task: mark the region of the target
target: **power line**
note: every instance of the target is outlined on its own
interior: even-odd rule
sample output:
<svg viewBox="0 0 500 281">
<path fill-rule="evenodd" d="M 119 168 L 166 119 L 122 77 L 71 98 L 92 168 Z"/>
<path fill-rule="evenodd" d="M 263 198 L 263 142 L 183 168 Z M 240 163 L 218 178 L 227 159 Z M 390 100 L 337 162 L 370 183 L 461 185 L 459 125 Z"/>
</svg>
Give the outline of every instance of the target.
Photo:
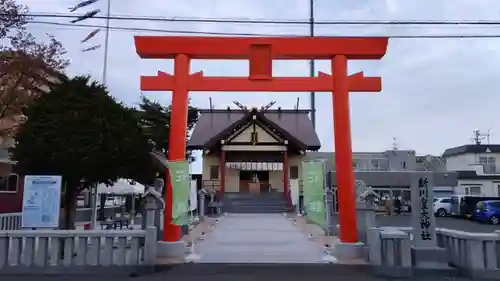
<svg viewBox="0 0 500 281">
<path fill-rule="evenodd" d="M 133 27 L 126 27 L 110 26 L 109 29 L 119 31 L 139 31 L 163 33 L 191 34 L 204 35 L 234 36 L 257 36 L 280 37 L 304 37 L 304 35 L 298 34 L 283 34 L 249 33 L 218 32 L 187 30 L 160 29 Z M 455 39 L 478 38 L 500 38 L 500 33 L 496 34 L 453 34 L 431 35 L 386 35 L 380 34 L 376 35 L 356 36 L 344 36 L 336 35 L 339 37 L 353 37 L 357 38 L 368 37 L 384 37 L 404 39 Z M 29 20 L 28 23 L 61 26 L 68 27 L 91 28 L 106 28 L 106 25 L 82 24 L 76 24 L 56 22 L 52 22 Z"/>
<path fill-rule="evenodd" d="M 266 24 L 299 25 L 310 25 L 311 21 L 297 20 L 274 20 L 266 19 L 260 20 L 225 18 L 190 18 L 168 17 L 136 16 L 108 16 L 96 15 L 91 18 L 100 19 L 136 21 L 151 21 L 174 22 L 210 23 L 221 23 L 244 24 Z M 339 21 L 314 21 L 314 25 L 457 25 L 473 25 L 477 26 L 492 25 L 496 25 L 500 26 L 500 21 L 479 20 L 475 21 L 426 21 L 419 20 L 401 21 L 359 20 L 350 20 L 346 21 L 343 20 Z M 78 18 L 83 16 L 83 15 L 47 13 L 26 13 L 25 16 L 32 18 Z M 0 14 L 0 16 L 4 16 L 7 17 L 12 15 L 6 14 Z"/>
</svg>

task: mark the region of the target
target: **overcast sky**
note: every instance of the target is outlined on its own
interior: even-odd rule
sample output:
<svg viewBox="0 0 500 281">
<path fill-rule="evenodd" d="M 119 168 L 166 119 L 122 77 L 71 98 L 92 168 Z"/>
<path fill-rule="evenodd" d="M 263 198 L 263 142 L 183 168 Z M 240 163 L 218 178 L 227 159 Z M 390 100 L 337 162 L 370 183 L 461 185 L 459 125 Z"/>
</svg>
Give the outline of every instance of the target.
<svg viewBox="0 0 500 281">
<path fill-rule="evenodd" d="M 364 71 L 366 75 L 382 76 L 384 90 L 380 93 L 351 93 L 352 139 L 354 151 L 380 151 L 392 148 L 394 135 L 400 148 L 417 150 L 417 154 L 441 154 L 446 148 L 469 143 L 473 129 L 493 130 L 492 143 L 500 140 L 500 128 L 498 108 L 500 101 L 499 89 L 500 39 L 391 39 L 386 56 L 380 61 L 358 61 L 349 64 L 349 73 Z M 316 20 L 500 20 L 500 1 L 496 0 L 315 0 Z M 272 19 L 309 20 L 308 0 L 112 0 L 111 15 L 170 17 Z M 111 93 L 130 106 L 140 98 L 139 75 L 153 75 L 159 70 L 172 72 L 172 62 L 159 60 L 142 60 L 136 55 L 133 39 L 133 35 L 163 35 L 155 32 L 110 31 L 108 82 Z M 79 42 L 93 29 L 32 24 L 29 29 L 39 36 L 49 33 L 61 40 L 67 49 L 71 63 L 68 74 L 90 74 L 97 80 L 101 79 L 103 63 L 103 49 L 93 52 L 81 53 L 82 46 Z M 330 26 L 316 26 L 316 35 L 329 36 L 463 34 L 500 34 L 500 25 L 484 27 L 406 26 Z M 134 27 L 158 29 L 222 32 L 308 35 L 308 25 L 266 25 L 115 21 L 111 20 L 111 26 Z M 296 98 L 300 96 L 300 108 L 310 107 L 308 93 L 213 93 L 196 92 L 191 95 L 193 105 L 207 109 L 210 96 L 217 108 L 224 108 L 235 100 L 249 106 L 260 106 L 274 100 L 282 108 L 293 108 Z M 331 93 L 317 93 L 317 128 L 323 151 L 333 151 L 333 130 Z M 248 74 L 247 61 L 193 61 L 192 71 L 204 71 L 206 75 L 243 76 Z M 68 13 L 68 8 L 81 0 L 16 0 L 29 6 L 32 12 L 55 13 Z M 275 62 L 274 74 L 278 76 L 308 76 L 308 62 Z M 150 92 L 144 94 L 167 105 L 170 100 L 170 92 Z M 104 31 L 88 43 L 86 47 L 104 43 Z M 317 62 L 317 71 L 330 72 L 328 61 Z M 102 0 L 91 6 L 106 11 L 106 1 Z M 104 20 L 92 19 L 83 24 L 104 24 Z M 68 23 L 68 19 L 43 19 L 38 20 Z M 198 162 L 195 171 L 200 167 Z"/>
</svg>

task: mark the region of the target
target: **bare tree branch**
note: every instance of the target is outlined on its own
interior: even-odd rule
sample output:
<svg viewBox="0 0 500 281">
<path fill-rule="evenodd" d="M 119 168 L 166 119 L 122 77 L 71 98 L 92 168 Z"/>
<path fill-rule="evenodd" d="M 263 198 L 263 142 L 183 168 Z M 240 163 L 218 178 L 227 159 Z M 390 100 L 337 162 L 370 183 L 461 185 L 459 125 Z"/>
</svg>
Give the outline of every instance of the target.
<svg viewBox="0 0 500 281">
<path fill-rule="evenodd" d="M 49 40 L 39 41 L 26 29 L 27 20 L 31 19 L 27 16 L 28 10 L 26 6 L 17 4 L 15 0 L 0 0 L 0 9 L 3 13 L 0 17 L 0 39 L 2 43 L 0 47 L 0 136 L 11 136 L 19 121 L 25 107 L 31 104 L 43 93 L 49 91 L 51 86 L 64 77 L 60 75 L 70 62 L 64 56 L 66 52 L 61 43 L 52 36 L 47 34 Z"/>
</svg>

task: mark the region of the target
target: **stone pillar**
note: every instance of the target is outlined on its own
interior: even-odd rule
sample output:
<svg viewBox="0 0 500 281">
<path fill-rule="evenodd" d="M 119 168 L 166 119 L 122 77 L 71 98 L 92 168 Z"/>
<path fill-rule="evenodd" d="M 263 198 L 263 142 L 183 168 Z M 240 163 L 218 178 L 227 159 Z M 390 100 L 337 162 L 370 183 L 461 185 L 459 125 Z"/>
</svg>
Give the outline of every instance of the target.
<svg viewBox="0 0 500 281">
<path fill-rule="evenodd" d="M 358 239 L 363 242 L 367 242 L 367 232 L 369 228 L 377 227 L 376 222 L 376 215 L 374 207 L 370 202 L 359 202 L 358 200 L 356 207 L 357 224 L 358 234 Z"/>
<path fill-rule="evenodd" d="M 412 261 L 415 266 L 426 265 L 430 263 L 447 264 L 447 258 L 445 249 L 437 247 L 436 225 L 436 221 L 433 210 L 433 202 L 434 194 L 433 190 L 434 184 L 432 172 L 415 172 L 411 174 L 411 200 L 412 214 L 411 214 L 413 230 Z"/>
<path fill-rule="evenodd" d="M 163 230 L 164 232 L 164 229 L 163 210 L 158 209 L 154 211 L 152 219 L 153 223 L 156 227 L 157 233 L 157 237 L 160 238 L 164 237 Z M 165 186 L 164 180 L 160 178 L 157 178 L 154 183 L 154 189 L 157 193 L 162 194 Z"/>
<path fill-rule="evenodd" d="M 223 197 L 225 192 L 225 188 L 226 172 L 226 162 L 225 160 L 226 152 L 222 150 L 220 153 L 220 162 L 219 166 L 220 172 L 220 183 L 219 198 L 219 202 L 222 202 Z"/>
<path fill-rule="evenodd" d="M 199 199 L 198 198 L 199 205 L 198 216 L 200 221 L 203 221 L 205 216 L 206 210 L 206 195 L 204 191 L 202 190 L 201 189 L 198 193 Z"/>
<path fill-rule="evenodd" d="M 283 154 L 283 189 L 286 202 L 287 201 L 289 207 L 291 204 L 291 200 L 289 192 L 289 162 L 288 151 L 284 151 Z"/>
<path fill-rule="evenodd" d="M 325 206 L 326 224 L 325 233 L 328 237 L 329 236 L 335 235 L 336 229 L 336 224 L 333 219 L 334 202 L 334 198 L 333 191 L 327 185 L 325 192 Z"/>
</svg>

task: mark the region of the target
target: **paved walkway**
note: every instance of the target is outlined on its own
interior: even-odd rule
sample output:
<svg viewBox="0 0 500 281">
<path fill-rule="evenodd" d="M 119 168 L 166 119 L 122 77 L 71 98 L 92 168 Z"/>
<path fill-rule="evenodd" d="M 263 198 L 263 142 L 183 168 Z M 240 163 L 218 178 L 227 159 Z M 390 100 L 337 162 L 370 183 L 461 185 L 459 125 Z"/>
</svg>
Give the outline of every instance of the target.
<svg viewBox="0 0 500 281">
<path fill-rule="evenodd" d="M 202 263 L 325 263 L 323 249 L 313 242 L 308 239 L 307 235 L 301 232 L 286 218 L 281 214 L 229 214 L 219 220 L 214 230 L 206 235 L 206 240 L 197 243 L 195 251 L 200 256 L 197 262 Z"/>
</svg>

